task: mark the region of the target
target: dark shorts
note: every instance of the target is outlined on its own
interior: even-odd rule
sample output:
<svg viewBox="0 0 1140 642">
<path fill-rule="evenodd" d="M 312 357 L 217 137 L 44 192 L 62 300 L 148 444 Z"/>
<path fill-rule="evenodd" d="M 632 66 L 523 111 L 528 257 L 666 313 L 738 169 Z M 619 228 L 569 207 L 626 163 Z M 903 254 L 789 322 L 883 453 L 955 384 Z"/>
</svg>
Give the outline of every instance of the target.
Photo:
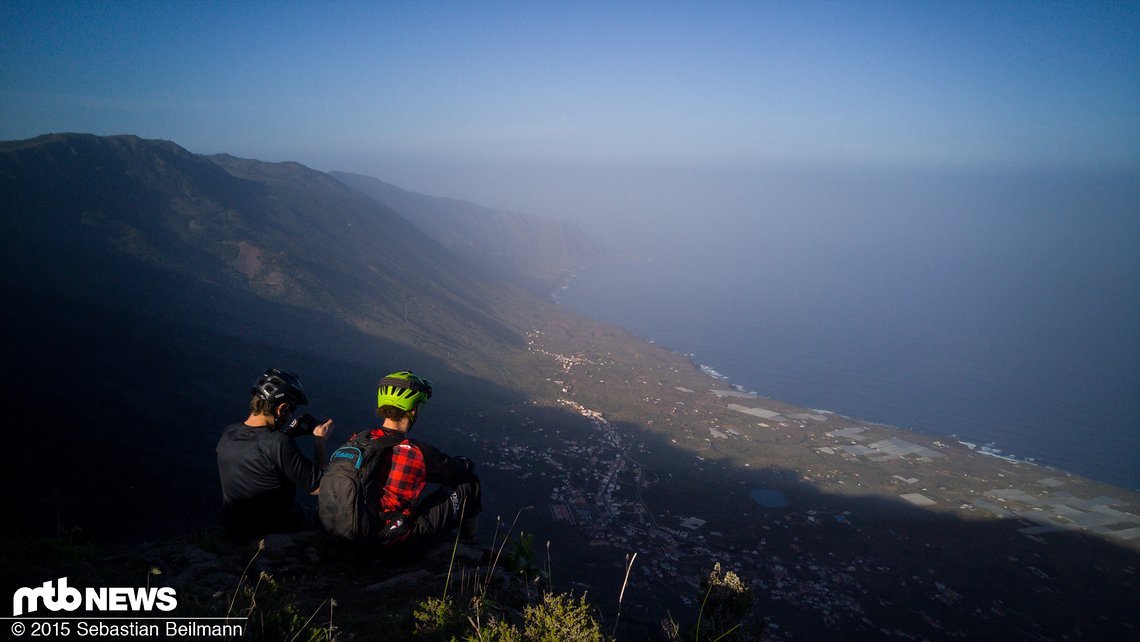
<svg viewBox="0 0 1140 642">
<path fill-rule="evenodd" d="M 462 521 L 476 517 L 481 510 L 481 492 L 478 478 L 474 477 L 470 480 L 453 486 L 440 486 L 426 496 L 417 504 L 409 537 L 414 539 L 431 538 L 445 534 L 458 527 Z"/>
</svg>

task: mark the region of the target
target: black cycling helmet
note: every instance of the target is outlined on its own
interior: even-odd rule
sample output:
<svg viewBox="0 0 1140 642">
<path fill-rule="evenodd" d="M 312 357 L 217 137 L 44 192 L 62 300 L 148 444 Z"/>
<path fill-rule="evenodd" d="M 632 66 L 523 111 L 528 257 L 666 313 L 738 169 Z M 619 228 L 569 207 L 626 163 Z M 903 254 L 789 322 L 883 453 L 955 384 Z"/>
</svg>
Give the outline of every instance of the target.
<svg viewBox="0 0 1140 642">
<path fill-rule="evenodd" d="M 251 390 L 251 394 L 270 401 L 276 406 L 279 403 L 288 403 L 292 405 L 307 405 L 308 401 L 298 377 L 294 374 L 274 368 L 270 368 L 263 373 L 255 383 Z"/>
</svg>

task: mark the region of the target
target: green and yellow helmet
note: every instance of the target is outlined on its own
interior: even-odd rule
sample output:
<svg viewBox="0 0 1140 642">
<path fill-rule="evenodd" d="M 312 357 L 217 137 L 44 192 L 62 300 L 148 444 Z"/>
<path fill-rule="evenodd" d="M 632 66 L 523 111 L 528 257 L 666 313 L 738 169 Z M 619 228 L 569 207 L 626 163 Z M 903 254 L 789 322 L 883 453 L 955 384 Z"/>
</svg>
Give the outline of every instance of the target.
<svg viewBox="0 0 1140 642">
<path fill-rule="evenodd" d="M 432 395 L 432 385 L 430 381 L 409 371 L 400 371 L 386 376 L 378 383 L 378 390 L 377 407 L 392 406 L 399 408 L 405 411 L 410 411 L 420 404 L 426 402 Z"/>
</svg>

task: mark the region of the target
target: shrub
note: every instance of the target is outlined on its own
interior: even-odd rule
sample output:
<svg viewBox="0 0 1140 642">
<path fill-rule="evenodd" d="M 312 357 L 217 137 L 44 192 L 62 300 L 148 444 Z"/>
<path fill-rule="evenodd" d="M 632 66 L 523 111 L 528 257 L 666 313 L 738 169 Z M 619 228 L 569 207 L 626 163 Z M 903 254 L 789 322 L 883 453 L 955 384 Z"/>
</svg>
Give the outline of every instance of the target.
<svg viewBox="0 0 1140 642">
<path fill-rule="evenodd" d="M 429 597 L 417 604 L 413 613 L 414 623 L 414 633 L 416 637 L 444 642 L 455 639 L 467 628 L 464 614 L 460 612 L 450 598 L 443 598 Z"/>
<path fill-rule="evenodd" d="M 754 601 L 753 590 L 732 571 L 723 572 L 718 562 L 701 584 L 701 605 L 692 639 L 697 642 L 703 639 L 709 642 L 732 641 L 763 641 L 767 626 L 766 620 L 757 622 L 753 613 Z M 662 632 L 667 640 L 677 642 L 683 639 L 684 631 L 689 631 L 669 615 L 661 622 Z"/>
<path fill-rule="evenodd" d="M 596 620 L 590 613 L 590 608 L 583 595 L 575 599 L 572 595 L 547 593 L 541 603 L 527 607 L 524 612 L 523 638 L 528 641 L 541 642 L 600 642 L 605 639 Z"/>
<path fill-rule="evenodd" d="M 751 620 L 754 602 L 753 590 L 732 571 L 722 572 L 720 564 L 716 563 L 713 570 L 702 582 L 701 589 L 704 595 L 696 629 L 695 640 L 703 638 L 711 641 L 716 640 L 757 640 L 762 637 L 764 625 L 755 626 Z"/>
<path fill-rule="evenodd" d="M 458 608 L 450 599 L 428 598 L 419 603 L 414 612 L 416 637 L 442 642 L 462 640 L 466 642 L 604 642 L 608 638 L 601 633 L 599 622 L 590 614 L 590 607 L 583 596 L 578 598 L 568 595 L 547 593 L 542 602 L 527 606 L 522 615 L 522 630 L 501 617 L 497 610 L 479 598 L 472 599 L 466 610 Z"/>
</svg>

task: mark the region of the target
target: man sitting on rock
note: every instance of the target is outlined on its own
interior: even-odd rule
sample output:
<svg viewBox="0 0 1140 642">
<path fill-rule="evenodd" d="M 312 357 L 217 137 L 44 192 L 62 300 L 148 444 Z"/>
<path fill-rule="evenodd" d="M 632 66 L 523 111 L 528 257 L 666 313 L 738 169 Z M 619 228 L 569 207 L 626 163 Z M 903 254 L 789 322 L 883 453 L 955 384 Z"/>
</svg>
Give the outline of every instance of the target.
<svg viewBox="0 0 1140 642">
<path fill-rule="evenodd" d="M 378 501 L 379 506 L 375 536 L 387 547 L 426 544 L 458 527 L 461 539 L 473 544 L 481 505 L 480 485 L 471 461 L 464 457 L 451 457 L 437 448 L 408 436 L 432 392 L 431 382 L 409 371 L 402 371 L 387 375 L 378 385 L 376 414 L 384 419 L 381 427 L 368 431 L 368 439 L 391 445 L 376 456 L 376 471 L 367 477 L 380 487 L 377 494 L 369 493 L 369 501 Z M 362 444 L 359 434 L 333 456 L 334 462 L 345 449 L 354 450 L 353 444 Z M 322 519 L 326 518 L 325 498 L 322 494 Z"/>
<path fill-rule="evenodd" d="M 315 520 L 308 517 L 297 504 L 295 495 L 298 487 L 306 493 L 316 493 L 325 465 L 325 442 L 332 428 L 332 419 L 319 424 L 308 415 L 294 417 L 295 407 L 309 403 L 296 374 L 275 369 L 268 369 L 253 385 L 249 416 L 244 422 L 232 424 L 224 430 L 216 449 L 223 499 L 223 519 L 226 535 L 234 540 L 246 540 L 268 533 L 292 532 L 315 527 Z M 315 441 L 315 462 L 308 459 L 297 447 L 293 437 L 311 432 Z"/>
</svg>

